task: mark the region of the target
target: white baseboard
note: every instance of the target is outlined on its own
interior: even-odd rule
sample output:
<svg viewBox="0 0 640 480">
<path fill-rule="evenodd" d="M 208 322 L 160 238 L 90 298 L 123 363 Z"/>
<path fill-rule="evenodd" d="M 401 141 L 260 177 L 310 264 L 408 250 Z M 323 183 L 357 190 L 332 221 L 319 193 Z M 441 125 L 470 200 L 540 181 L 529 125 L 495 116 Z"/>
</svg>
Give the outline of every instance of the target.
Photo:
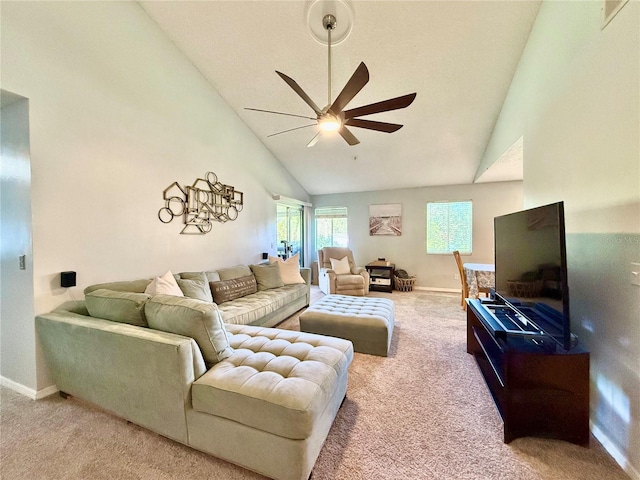
<svg viewBox="0 0 640 480">
<path fill-rule="evenodd" d="M 0 376 L 0 385 L 8 388 L 16 392 L 34 400 L 38 400 L 46 397 L 55 393 L 59 391 L 55 384 L 40 390 L 35 390 L 14 381 L 3 376 Z"/>
<path fill-rule="evenodd" d="M 630 477 L 633 480 L 640 480 L 640 472 L 631 465 L 626 455 L 618 449 L 616 445 L 612 442 L 606 434 L 590 421 L 590 428 L 592 433 L 605 449 L 619 465 Z"/>
<path fill-rule="evenodd" d="M 414 290 L 429 291 L 437 292 L 452 293 L 460 293 L 460 289 L 441 288 L 435 287 L 430 287 L 416 286 L 415 285 Z"/>
</svg>

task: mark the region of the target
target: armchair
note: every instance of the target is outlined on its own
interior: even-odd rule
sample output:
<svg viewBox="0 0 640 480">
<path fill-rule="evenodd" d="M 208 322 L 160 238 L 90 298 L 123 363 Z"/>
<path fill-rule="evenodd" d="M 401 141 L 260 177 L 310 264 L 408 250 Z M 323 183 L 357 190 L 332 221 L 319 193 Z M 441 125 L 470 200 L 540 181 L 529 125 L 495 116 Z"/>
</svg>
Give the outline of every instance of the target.
<svg viewBox="0 0 640 480">
<path fill-rule="evenodd" d="M 347 248 L 337 247 L 324 247 L 318 251 L 318 259 L 319 277 L 318 281 L 320 290 L 326 294 L 335 294 L 361 296 L 367 295 L 369 288 L 369 274 L 365 268 L 356 266 L 351 250 Z M 344 262 L 345 256 L 348 263 L 348 269 Z M 338 269 L 334 269 L 334 264 Z"/>
</svg>

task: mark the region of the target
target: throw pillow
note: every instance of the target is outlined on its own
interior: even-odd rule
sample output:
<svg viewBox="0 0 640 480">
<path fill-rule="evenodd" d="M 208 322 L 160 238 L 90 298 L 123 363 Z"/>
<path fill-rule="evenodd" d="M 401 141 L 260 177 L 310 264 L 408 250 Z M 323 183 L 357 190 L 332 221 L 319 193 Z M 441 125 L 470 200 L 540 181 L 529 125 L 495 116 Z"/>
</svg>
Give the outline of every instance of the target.
<svg viewBox="0 0 640 480">
<path fill-rule="evenodd" d="M 302 284 L 306 282 L 300 274 L 299 261 L 299 255 L 298 253 L 286 260 L 282 260 L 281 258 L 269 256 L 269 260 L 270 264 L 277 264 L 279 268 L 282 280 L 285 285 L 292 284 Z"/>
<path fill-rule="evenodd" d="M 216 272 L 219 278 L 209 281 L 225 280 L 229 280 L 238 278 L 252 274 L 251 269 L 246 265 L 236 265 L 236 266 L 220 269 Z"/>
<path fill-rule="evenodd" d="M 204 359 L 208 367 L 228 357 L 233 353 L 220 312 L 215 304 L 194 299 L 165 295 L 156 295 L 145 304 L 145 314 L 150 327 L 154 329 L 186 336 L 194 339 L 200 348 Z"/>
<path fill-rule="evenodd" d="M 170 295 L 181 297 L 185 297 L 177 282 L 173 275 L 169 270 L 165 274 L 160 277 L 155 277 L 147 287 L 144 293 L 151 295 L 161 294 Z"/>
<path fill-rule="evenodd" d="M 349 274 L 351 273 L 349 262 L 347 256 L 346 256 L 339 260 L 331 258 L 330 259 L 331 266 L 334 271 L 336 275 Z"/>
<path fill-rule="evenodd" d="M 285 286 L 280 274 L 280 270 L 277 264 L 262 264 L 258 265 L 249 265 L 257 281 L 257 289 L 260 291 Z"/>
<path fill-rule="evenodd" d="M 100 318 L 117 322 L 147 327 L 147 322 L 144 313 L 144 308 L 145 304 L 152 296 L 143 293 L 123 292 L 104 289 L 99 289 L 88 293 L 85 297 L 85 301 L 87 310 L 92 317 Z"/>
<path fill-rule="evenodd" d="M 196 299 L 209 302 L 213 302 L 212 293 L 205 274 L 201 272 L 201 278 L 181 278 L 176 280 L 179 287 L 185 297 Z"/>
<path fill-rule="evenodd" d="M 256 280 L 253 274 L 246 276 L 234 279 L 210 282 L 210 289 L 213 296 L 213 300 L 216 304 L 220 304 L 257 292 L 257 285 Z"/>
<path fill-rule="evenodd" d="M 200 279 L 204 277 L 207 283 L 214 281 L 219 281 L 220 278 L 217 272 L 213 271 L 205 272 L 181 272 L 177 277 L 184 279 Z"/>
</svg>

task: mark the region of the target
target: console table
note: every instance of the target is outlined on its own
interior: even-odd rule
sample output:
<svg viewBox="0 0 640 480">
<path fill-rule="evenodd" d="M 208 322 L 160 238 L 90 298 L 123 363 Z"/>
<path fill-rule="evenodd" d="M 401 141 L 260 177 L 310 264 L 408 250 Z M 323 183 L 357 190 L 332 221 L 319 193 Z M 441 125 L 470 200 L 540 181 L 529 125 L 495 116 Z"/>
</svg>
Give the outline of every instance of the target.
<svg viewBox="0 0 640 480">
<path fill-rule="evenodd" d="M 528 436 L 551 437 L 582 445 L 589 444 L 589 353 L 578 346 L 567 352 L 558 352 L 554 345 L 519 336 L 496 338 L 482 320 L 484 315 L 491 315 L 481 306 L 485 299 L 467 299 L 467 352 L 473 354 L 503 421 L 505 444 L 519 437 Z"/>
<path fill-rule="evenodd" d="M 366 265 L 365 267 L 370 277 L 370 290 L 387 292 L 391 293 L 393 289 L 393 278 L 395 269 L 395 265 L 390 263 L 387 265 L 380 265 L 375 262 Z"/>
</svg>

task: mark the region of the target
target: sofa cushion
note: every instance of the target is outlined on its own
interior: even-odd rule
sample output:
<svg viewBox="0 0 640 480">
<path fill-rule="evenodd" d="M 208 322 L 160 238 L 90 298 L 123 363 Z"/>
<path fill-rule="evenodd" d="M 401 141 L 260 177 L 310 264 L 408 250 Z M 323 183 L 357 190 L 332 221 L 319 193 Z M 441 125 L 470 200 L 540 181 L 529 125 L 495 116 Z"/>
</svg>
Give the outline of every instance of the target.
<svg viewBox="0 0 640 480">
<path fill-rule="evenodd" d="M 213 302 L 213 298 L 207 277 L 203 271 L 198 273 L 188 274 L 187 278 L 183 277 L 183 274 L 178 275 L 181 277 L 176 280 L 178 285 L 185 297 L 198 299 L 209 302 Z"/>
<path fill-rule="evenodd" d="M 123 292 L 105 289 L 97 289 L 86 294 L 85 301 L 87 310 L 92 317 L 100 318 L 117 322 L 126 323 L 141 326 L 147 326 L 147 322 L 144 311 L 144 306 L 151 296 L 147 294 L 141 293 Z"/>
<path fill-rule="evenodd" d="M 219 276 L 218 280 L 228 280 L 243 277 L 252 274 L 251 269 L 246 265 L 237 265 L 237 266 L 221 269 L 217 271 L 218 276 Z M 215 281 L 214 279 L 209 281 Z"/>
<path fill-rule="evenodd" d="M 145 304 L 145 314 L 150 327 L 159 330 L 193 338 L 200 348 L 208 367 L 231 355 L 233 351 L 229 343 L 226 330 L 216 304 L 194 299 L 165 295 L 156 295 Z"/>
<path fill-rule="evenodd" d="M 166 295 L 171 295 L 180 297 L 184 297 L 184 295 L 171 271 L 167 271 L 163 276 L 155 277 L 147 287 L 144 293 L 151 295 L 155 295 L 159 294 Z"/>
<path fill-rule="evenodd" d="M 304 439 L 309 437 L 317 420 L 323 412 L 335 391 L 338 380 L 344 376 L 353 357 L 353 348 L 351 342 L 340 339 L 277 329 L 246 326 L 229 325 L 230 341 L 234 349 L 234 354 L 213 367 L 192 385 L 192 403 L 195 410 L 229 419 L 245 425 L 292 439 Z"/>
<path fill-rule="evenodd" d="M 224 323 L 229 323 L 247 325 L 257 321 L 280 309 L 302 297 L 306 297 L 307 292 L 307 288 L 306 284 L 297 284 L 293 285 L 287 285 L 280 288 L 262 291 L 236 299 L 232 302 L 222 303 L 219 307 Z"/>
<path fill-rule="evenodd" d="M 284 283 L 281 277 L 279 268 L 277 264 L 261 264 L 259 265 L 251 265 L 250 267 L 257 281 L 257 287 L 259 291 L 263 290 L 267 290 L 284 286 Z"/>
<path fill-rule="evenodd" d="M 305 282 L 300 273 L 299 260 L 299 255 L 298 253 L 284 261 L 279 257 L 275 257 L 269 256 L 269 263 L 273 264 L 274 263 L 278 265 L 283 283 L 286 285 L 291 284 L 300 284 Z"/>
<path fill-rule="evenodd" d="M 208 272 L 204 272 L 208 281 L 208 282 L 217 281 L 221 280 L 219 273 L 216 271 L 206 271 Z"/>
<path fill-rule="evenodd" d="M 179 274 L 179 277 L 183 279 L 201 279 L 203 274 L 206 279 L 207 283 L 214 281 L 219 281 L 220 277 L 217 271 L 208 271 L 206 272 L 183 272 Z"/>
<path fill-rule="evenodd" d="M 143 293 L 151 281 L 151 279 L 139 279 L 141 280 L 127 281 L 122 281 L 106 283 L 97 284 L 89 286 L 84 289 L 84 293 L 86 294 L 99 289 L 104 289 L 116 291 L 126 292 Z"/>
<path fill-rule="evenodd" d="M 340 275 L 336 277 L 336 286 L 346 286 L 348 285 L 352 287 L 365 285 L 365 280 L 363 276 L 359 275 L 346 274 L 344 275 Z"/>
<path fill-rule="evenodd" d="M 230 280 L 223 280 L 210 283 L 210 289 L 213 295 L 213 301 L 219 305 L 226 302 L 257 292 L 257 285 L 256 280 L 253 274 Z"/>
</svg>

